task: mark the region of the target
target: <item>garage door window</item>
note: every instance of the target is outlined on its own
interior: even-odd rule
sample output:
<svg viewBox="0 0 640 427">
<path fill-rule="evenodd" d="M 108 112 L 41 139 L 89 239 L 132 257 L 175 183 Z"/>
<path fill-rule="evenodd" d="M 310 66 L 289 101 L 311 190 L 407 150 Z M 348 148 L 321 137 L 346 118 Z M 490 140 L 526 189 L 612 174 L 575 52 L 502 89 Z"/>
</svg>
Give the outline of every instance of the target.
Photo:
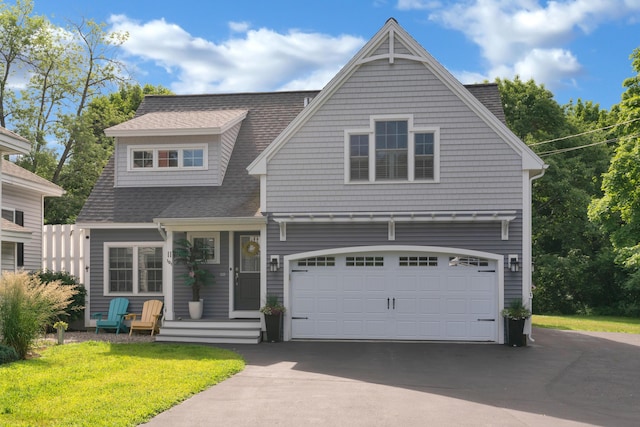
<svg viewBox="0 0 640 427">
<path fill-rule="evenodd" d="M 399 259 L 399 267 L 415 267 L 413 266 L 421 267 L 438 267 L 438 258 L 435 256 L 426 256 L 422 257 L 418 256 L 400 256 Z"/>
<path fill-rule="evenodd" d="M 489 266 L 489 261 L 488 259 L 472 257 L 449 257 L 449 267 L 485 267 Z"/>
<path fill-rule="evenodd" d="M 335 257 L 315 257 L 299 260 L 298 261 L 298 266 L 305 267 L 331 267 L 335 266 Z"/>
<path fill-rule="evenodd" d="M 384 257 L 376 257 L 358 256 L 355 257 L 346 257 L 346 267 L 369 267 L 371 266 L 376 267 L 384 267 Z"/>
</svg>

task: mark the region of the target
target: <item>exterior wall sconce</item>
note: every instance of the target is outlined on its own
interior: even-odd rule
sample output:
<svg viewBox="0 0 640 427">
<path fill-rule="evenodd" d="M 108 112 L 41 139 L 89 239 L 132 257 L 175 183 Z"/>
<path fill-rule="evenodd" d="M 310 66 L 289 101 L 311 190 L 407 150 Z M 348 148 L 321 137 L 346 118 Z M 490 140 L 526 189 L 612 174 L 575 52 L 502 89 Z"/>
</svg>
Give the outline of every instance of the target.
<svg viewBox="0 0 640 427">
<path fill-rule="evenodd" d="M 271 272 L 275 272 L 278 271 L 279 267 L 279 255 L 271 255 L 270 260 L 269 267 L 270 265 L 270 270 Z"/>
<path fill-rule="evenodd" d="M 520 264 L 518 255 L 509 254 L 508 257 L 508 266 L 512 273 L 513 272 L 518 272 L 519 270 L 519 266 Z"/>
</svg>

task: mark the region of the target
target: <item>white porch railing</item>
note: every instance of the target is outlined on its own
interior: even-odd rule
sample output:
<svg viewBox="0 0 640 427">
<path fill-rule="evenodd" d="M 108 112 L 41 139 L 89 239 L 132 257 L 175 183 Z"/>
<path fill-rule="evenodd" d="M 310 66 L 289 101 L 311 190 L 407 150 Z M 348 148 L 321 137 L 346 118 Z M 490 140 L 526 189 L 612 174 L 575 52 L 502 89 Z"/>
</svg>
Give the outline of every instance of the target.
<svg viewBox="0 0 640 427">
<path fill-rule="evenodd" d="M 65 271 L 77 277 L 81 283 L 86 285 L 85 278 L 84 246 L 86 240 L 84 235 L 84 231 L 73 224 L 66 224 L 62 225 L 47 225 L 43 226 L 43 232 L 42 249 L 43 259 L 42 268 L 54 271 Z"/>
</svg>

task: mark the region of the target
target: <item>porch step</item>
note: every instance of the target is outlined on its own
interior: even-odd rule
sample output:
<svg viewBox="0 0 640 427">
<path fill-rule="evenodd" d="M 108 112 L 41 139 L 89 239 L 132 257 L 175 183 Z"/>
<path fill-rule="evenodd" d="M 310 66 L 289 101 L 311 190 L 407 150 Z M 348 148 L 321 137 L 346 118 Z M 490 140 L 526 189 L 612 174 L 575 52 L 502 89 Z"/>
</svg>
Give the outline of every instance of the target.
<svg viewBox="0 0 640 427">
<path fill-rule="evenodd" d="M 156 338 L 156 342 L 208 343 L 213 344 L 258 344 L 261 340 L 261 321 L 251 319 L 249 320 L 182 320 L 164 321 Z"/>
</svg>

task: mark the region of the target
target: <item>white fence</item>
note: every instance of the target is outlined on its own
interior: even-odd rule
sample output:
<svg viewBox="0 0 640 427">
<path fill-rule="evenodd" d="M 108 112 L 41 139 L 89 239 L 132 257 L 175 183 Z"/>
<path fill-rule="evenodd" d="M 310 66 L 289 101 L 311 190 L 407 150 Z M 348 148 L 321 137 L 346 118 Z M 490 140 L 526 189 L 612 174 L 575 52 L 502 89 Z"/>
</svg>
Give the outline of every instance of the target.
<svg viewBox="0 0 640 427">
<path fill-rule="evenodd" d="M 67 224 L 63 225 L 45 225 L 43 228 L 43 259 L 42 268 L 54 271 L 65 271 L 79 278 L 81 284 L 89 285 L 85 281 L 85 271 L 84 254 L 86 240 L 83 230 L 72 224 Z"/>
</svg>

